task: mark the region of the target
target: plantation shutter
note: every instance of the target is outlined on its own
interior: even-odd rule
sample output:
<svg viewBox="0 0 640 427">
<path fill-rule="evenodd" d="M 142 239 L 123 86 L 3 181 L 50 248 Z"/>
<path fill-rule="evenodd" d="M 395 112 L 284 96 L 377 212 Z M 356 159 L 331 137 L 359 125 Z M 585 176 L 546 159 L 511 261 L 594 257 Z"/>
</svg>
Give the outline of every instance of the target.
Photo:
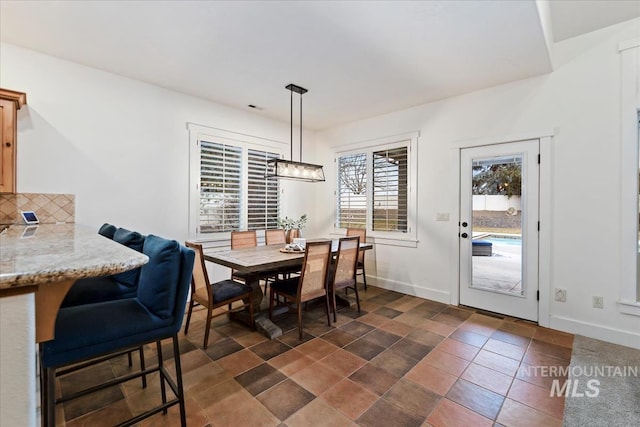
<svg viewBox="0 0 640 427">
<path fill-rule="evenodd" d="M 408 168 L 407 157 L 408 150 L 406 146 L 373 152 L 373 194 L 372 205 L 373 221 L 372 230 L 377 231 L 407 231 L 407 189 Z"/>
<path fill-rule="evenodd" d="M 200 202 L 199 225 L 200 233 L 228 232 L 240 229 L 241 207 L 242 149 L 239 147 L 200 140 Z"/>
<path fill-rule="evenodd" d="M 278 180 L 264 178 L 268 161 L 279 158 L 279 154 L 249 149 L 248 152 L 248 197 L 247 201 L 248 215 L 248 229 L 273 229 L 278 227 L 277 221 L 279 214 L 279 191 Z"/>
<path fill-rule="evenodd" d="M 366 190 L 367 172 L 367 167 L 366 154 L 362 153 L 341 156 L 338 160 L 337 195 L 336 199 L 337 203 L 337 216 L 336 220 L 338 228 L 366 228 L 367 198 Z"/>
</svg>

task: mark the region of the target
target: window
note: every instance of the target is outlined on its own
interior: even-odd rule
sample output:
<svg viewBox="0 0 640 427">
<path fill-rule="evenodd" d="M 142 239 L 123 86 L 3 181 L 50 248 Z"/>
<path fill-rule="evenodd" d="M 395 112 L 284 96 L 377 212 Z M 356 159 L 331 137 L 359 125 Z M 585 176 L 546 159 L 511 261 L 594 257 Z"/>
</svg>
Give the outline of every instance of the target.
<svg viewBox="0 0 640 427">
<path fill-rule="evenodd" d="M 268 160 L 281 157 L 281 149 L 276 142 L 220 130 L 189 124 L 191 144 L 190 159 L 191 192 L 190 197 L 190 236 L 200 239 L 214 238 L 235 230 L 276 228 L 279 214 L 279 184 L 277 180 L 264 178 Z"/>
<path fill-rule="evenodd" d="M 336 152 L 336 228 L 366 228 L 372 236 L 406 239 L 415 239 L 415 192 L 411 191 L 412 183 L 416 183 L 415 153 L 415 149 L 418 134 L 414 134 L 363 143 L 346 151 Z"/>
</svg>

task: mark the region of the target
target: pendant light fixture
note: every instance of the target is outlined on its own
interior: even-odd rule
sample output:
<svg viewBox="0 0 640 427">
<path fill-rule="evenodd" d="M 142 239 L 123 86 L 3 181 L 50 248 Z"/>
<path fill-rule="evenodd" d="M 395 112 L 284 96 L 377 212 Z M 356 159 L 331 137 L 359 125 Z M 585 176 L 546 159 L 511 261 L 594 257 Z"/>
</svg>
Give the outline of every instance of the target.
<svg viewBox="0 0 640 427">
<path fill-rule="evenodd" d="M 271 160 L 267 164 L 267 169 L 265 175 L 268 178 L 288 179 L 312 182 L 320 182 L 325 181 L 323 166 L 302 162 L 302 95 L 308 91 L 308 90 L 294 84 L 290 84 L 285 87 L 291 92 L 291 102 L 290 149 L 291 153 L 290 160 L 278 159 Z M 300 146 L 299 157 L 300 161 L 297 162 L 293 160 L 293 94 L 294 92 L 300 95 Z"/>
</svg>

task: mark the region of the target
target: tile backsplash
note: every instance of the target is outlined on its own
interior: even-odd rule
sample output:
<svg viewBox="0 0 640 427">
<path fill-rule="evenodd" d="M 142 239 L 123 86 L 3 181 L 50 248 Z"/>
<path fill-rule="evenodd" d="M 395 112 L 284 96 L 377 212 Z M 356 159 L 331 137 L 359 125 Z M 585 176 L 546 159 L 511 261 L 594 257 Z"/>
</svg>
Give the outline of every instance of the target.
<svg viewBox="0 0 640 427">
<path fill-rule="evenodd" d="M 0 194 L 0 224 L 18 224 L 23 222 L 20 211 L 25 211 L 30 210 L 35 211 L 41 223 L 55 223 L 62 222 L 71 223 L 75 222 L 75 195 L 69 194 L 16 193 L 18 194 Z"/>
</svg>

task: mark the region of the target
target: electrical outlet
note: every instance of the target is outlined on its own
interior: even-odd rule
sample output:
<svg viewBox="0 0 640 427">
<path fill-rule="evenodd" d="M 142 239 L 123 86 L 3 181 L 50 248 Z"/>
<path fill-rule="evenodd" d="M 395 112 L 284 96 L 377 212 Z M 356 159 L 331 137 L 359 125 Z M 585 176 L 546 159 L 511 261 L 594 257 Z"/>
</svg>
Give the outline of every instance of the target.
<svg viewBox="0 0 640 427">
<path fill-rule="evenodd" d="M 559 302 L 566 302 L 566 290 L 562 289 L 555 289 L 554 296 L 555 296 L 555 300 Z"/>
<path fill-rule="evenodd" d="M 599 296 L 593 296 L 593 307 L 596 308 L 602 309 L 603 307 L 603 297 Z"/>
</svg>

